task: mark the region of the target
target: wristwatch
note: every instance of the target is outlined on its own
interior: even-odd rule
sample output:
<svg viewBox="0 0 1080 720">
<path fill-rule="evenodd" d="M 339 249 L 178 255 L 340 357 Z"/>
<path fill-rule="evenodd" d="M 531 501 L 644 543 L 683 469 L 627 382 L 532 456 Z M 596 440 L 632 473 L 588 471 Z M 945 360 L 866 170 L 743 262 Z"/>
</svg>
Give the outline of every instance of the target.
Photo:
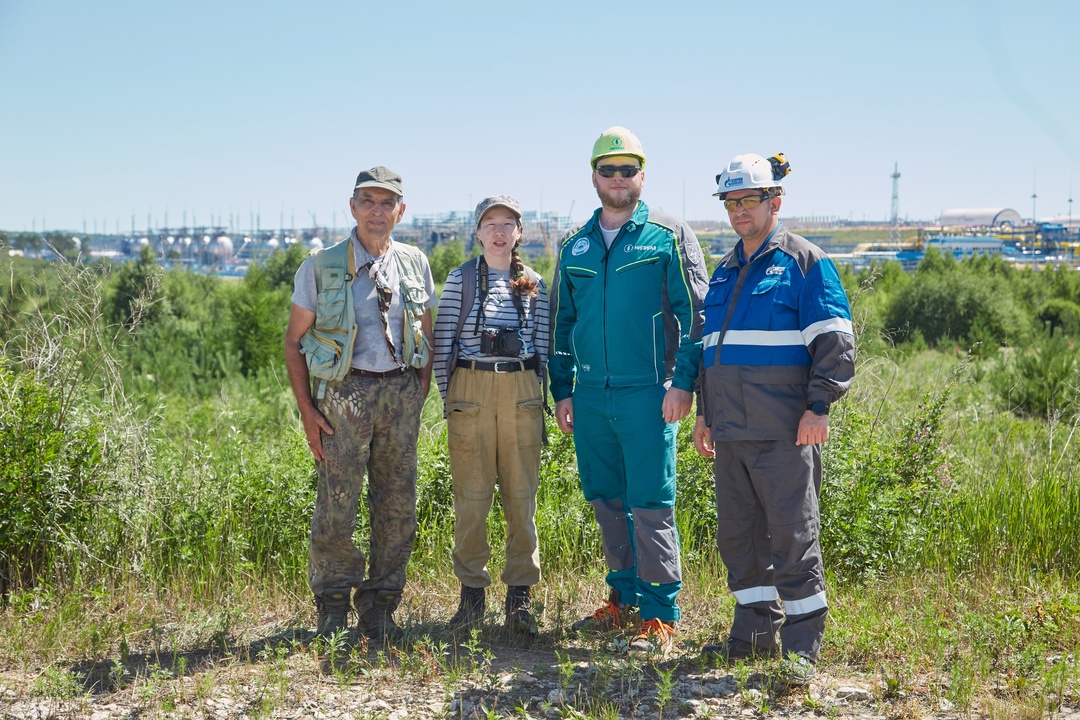
<svg viewBox="0 0 1080 720">
<path fill-rule="evenodd" d="M 815 415 L 822 416 L 827 416 L 829 412 L 829 404 L 821 400 L 806 404 L 806 409 L 812 411 Z"/>
</svg>

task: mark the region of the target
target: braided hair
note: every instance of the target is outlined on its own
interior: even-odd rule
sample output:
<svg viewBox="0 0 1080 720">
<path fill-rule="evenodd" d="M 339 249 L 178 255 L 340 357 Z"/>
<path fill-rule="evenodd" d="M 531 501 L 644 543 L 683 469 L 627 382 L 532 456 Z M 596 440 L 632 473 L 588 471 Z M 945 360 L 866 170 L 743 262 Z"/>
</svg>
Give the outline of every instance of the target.
<svg viewBox="0 0 1080 720">
<path fill-rule="evenodd" d="M 524 264 L 520 258 L 519 249 L 521 240 L 520 237 L 511 252 L 510 275 L 511 278 L 510 283 L 512 290 L 515 294 L 531 297 L 536 297 L 538 294 L 538 283 L 528 274 L 524 270 Z M 520 223 L 519 224 L 519 232 L 521 232 Z"/>
</svg>

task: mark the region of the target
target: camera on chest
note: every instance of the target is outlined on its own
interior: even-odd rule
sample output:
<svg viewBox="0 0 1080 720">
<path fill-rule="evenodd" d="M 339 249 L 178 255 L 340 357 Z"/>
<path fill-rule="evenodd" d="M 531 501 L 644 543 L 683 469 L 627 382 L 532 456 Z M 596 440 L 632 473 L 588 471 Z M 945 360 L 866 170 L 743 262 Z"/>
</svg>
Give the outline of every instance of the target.
<svg viewBox="0 0 1080 720">
<path fill-rule="evenodd" d="M 486 355 L 506 357 L 519 357 L 524 345 L 521 335 L 521 328 L 514 326 L 502 326 L 500 327 L 484 327 L 480 335 L 480 351 Z"/>
</svg>

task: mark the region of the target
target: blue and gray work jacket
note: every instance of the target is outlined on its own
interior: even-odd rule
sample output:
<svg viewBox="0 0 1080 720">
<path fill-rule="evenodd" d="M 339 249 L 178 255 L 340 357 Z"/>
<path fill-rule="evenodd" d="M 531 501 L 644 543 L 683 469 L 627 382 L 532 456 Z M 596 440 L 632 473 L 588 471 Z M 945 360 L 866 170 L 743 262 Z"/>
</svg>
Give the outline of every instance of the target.
<svg viewBox="0 0 1080 720">
<path fill-rule="evenodd" d="M 800 420 L 808 405 L 820 401 L 830 405 L 846 392 L 854 376 L 855 350 L 849 303 L 834 263 L 819 247 L 778 225 L 757 254 L 744 263 L 741 242 L 721 260 L 713 275 L 704 302 L 705 323 L 702 357 L 703 372 L 697 407 L 716 441 L 794 439 Z"/>
</svg>

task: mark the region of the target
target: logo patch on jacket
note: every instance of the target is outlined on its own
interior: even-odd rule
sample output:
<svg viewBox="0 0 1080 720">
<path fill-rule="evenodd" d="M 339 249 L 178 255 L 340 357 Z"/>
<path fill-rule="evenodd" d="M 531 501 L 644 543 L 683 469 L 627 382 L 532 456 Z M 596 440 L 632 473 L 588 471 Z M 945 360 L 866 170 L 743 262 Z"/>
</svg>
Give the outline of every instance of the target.
<svg viewBox="0 0 1080 720">
<path fill-rule="evenodd" d="M 578 256 L 582 255 L 588 251 L 590 247 L 590 242 L 588 238 L 581 238 L 577 240 L 572 248 L 571 252 L 573 256 Z"/>
<path fill-rule="evenodd" d="M 767 276 L 777 275 L 781 275 L 785 273 L 786 268 L 779 265 L 775 265 L 770 267 L 765 271 Z"/>
</svg>

